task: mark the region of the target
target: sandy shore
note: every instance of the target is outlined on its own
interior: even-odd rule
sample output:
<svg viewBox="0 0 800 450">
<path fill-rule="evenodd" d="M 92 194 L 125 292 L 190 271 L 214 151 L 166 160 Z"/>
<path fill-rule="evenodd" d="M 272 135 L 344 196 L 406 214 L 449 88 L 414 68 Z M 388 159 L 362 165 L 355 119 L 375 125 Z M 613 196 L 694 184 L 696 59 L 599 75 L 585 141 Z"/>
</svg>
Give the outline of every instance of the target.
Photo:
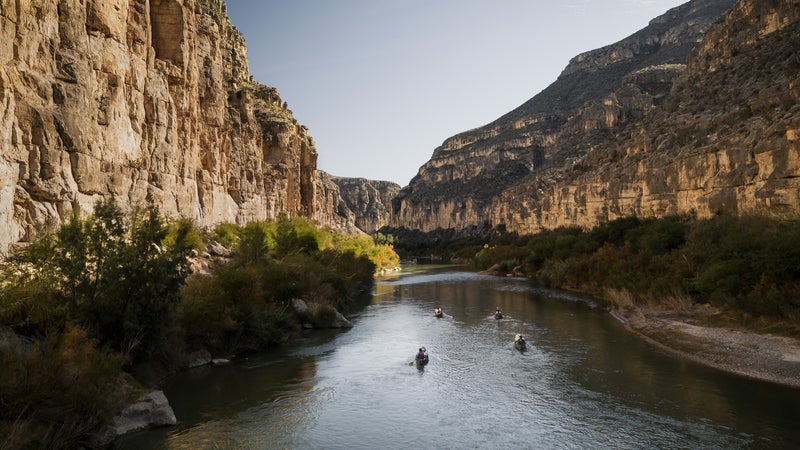
<svg viewBox="0 0 800 450">
<path fill-rule="evenodd" d="M 623 312 L 612 309 L 612 315 L 624 324 L 630 330 L 658 347 L 693 361 L 739 375 L 793 387 L 800 388 L 800 340 L 791 338 L 705 325 L 696 319 L 696 314 L 688 315 L 684 317 L 670 312 L 639 308 Z"/>
</svg>

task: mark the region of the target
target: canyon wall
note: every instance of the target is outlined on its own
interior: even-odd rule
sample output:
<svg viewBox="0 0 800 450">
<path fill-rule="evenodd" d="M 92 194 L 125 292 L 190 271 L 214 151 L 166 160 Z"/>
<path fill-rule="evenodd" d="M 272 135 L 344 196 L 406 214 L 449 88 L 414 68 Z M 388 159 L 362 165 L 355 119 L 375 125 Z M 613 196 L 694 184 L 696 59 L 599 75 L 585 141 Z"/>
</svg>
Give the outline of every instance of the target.
<svg viewBox="0 0 800 450">
<path fill-rule="evenodd" d="M 615 44 L 576 56 L 553 84 L 523 105 L 488 125 L 447 139 L 394 200 L 392 227 L 429 231 L 449 228 L 466 234 L 498 230 L 529 233 L 560 226 L 590 227 L 621 216 L 636 215 L 646 217 L 685 213 L 707 216 L 721 210 L 795 216 L 800 212 L 798 142 L 800 119 L 800 33 L 797 0 L 701 0 L 693 0 L 651 21 L 648 27 Z"/>
<path fill-rule="evenodd" d="M 689 214 L 704 218 L 721 211 L 740 214 L 755 213 L 793 219 L 800 214 L 800 56 L 800 1 L 741 0 L 705 34 L 705 38 L 689 55 L 685 72 L 675 82 L 664 101 L 641 118 L 612 133 L 605 142 L 589 150 L 558 173 L 561 178 L 543 188 L 545 194 L 525 195 L 523 184 L 508 190 L 494 204 L 490 214 L 523 233 L 561 226 L 589 227 L 623 216 L 658 217 L 671 214 Z"/>
<path fill-rule="evenodd" d="M 0 255 L 7 253 L 14 243 L 29 241 L 40 231 L 57 225 L 75 211 L 90 211 L 97 200 L 113 196 L 124 209 L 154 203 L 165 215 L 190 217 L 203 226 L 223 221 L 242 223 L 275 217 L 282 211 L 303 215 L 331 227 L 344 225 L 316 166 L 316 148 L 307 128 L 297 122 L 276 89 L 256 83 L 249 74 L 245 41 L 229 20 L 223 0 L 0 0 L 0 249 Z"/>
<path fill-rule="evenodd" d="M 399 192 L 401 188 L 398 184 L 387 181 L 370 180 L 362 178 L 354 178 L 336 177 L 327 175 L 327 179 L 336 186 L 339 192 L 337 196 L 338 200 L 336 214 L 355 224 L 357 228 L 369 234 L 373 233 L 390 222 L 392 201 Z"/>
</svg>

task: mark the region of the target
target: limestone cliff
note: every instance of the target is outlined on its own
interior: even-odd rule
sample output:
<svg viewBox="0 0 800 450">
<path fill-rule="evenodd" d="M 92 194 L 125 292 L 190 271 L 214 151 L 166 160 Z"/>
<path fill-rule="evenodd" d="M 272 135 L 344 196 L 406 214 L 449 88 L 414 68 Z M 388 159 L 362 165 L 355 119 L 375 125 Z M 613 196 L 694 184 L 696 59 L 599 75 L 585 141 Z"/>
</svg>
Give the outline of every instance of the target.
<svg viewBox="0 0 800 450">
<path fill-rule="evenodd" d="M 796 1 L 741 0 L 693 0 L 650 22 L 649 26 L 618 43 L 574 57 L 555 83 L 517 109 L 486 126 L 457 135 L 445 141 L 394 201 L 393 226 L 420 230 L 453 229 L 465 232 L 497 229 L 525 233 L 566 225 L 592 226 L 624 215 L 654 216 L 691 212 L 706 216 L 720 209 L 796 214 L 798 210 L 797 159 L 798 111 L 798 37 Z"/>
<path fill-rule="evenodd" d="M 240 223 L 277 216 L 280 211 L 304 215 L 329 226 L 338 224 L 316 166 L 316 147 L 306 128 L 297 122 L 275 89 L 254 82 L 249 73 L 245 40 L 228 20 L 224 0 L 0 0 L 0 248 L 2 255 L 12 244 L 32 238 L 40 229 L 57 224 L 76 210 L 89 211 L 97 199 L 112 196 L 129 208 L 153 201 L 165 214 L 189 216 L 203 226 L 226 220 Z"/>
<path fill-rule="evenodd" d="M 393 199 L 400 191 L 400 186 L 394 182 L 370 180 L 362 178 L 349 178 L 328 176 L 330 182 L 334 184 L 339 191 L 337 209 L 337 215 L 348 219 L 364 232 L 371 234 L 390 222 L 391 214 L 391 203 Z"/>
<path fill-rule="evenodd" d="M 685 73 L 677 80 L 664 102 L 639 120 L 618 131 L 602 144 L 592 148 L 569 168 L 562 168 L 555 180 L 540 193 L 525 196 L 522 184 L 503 193 L 490 214 L 526 232 L 563 225 L 589 226 L 625 215 L 652 216 L 681 213 L 692 213 L 702 217 L 721 211 L 744 213 L 756 212 L 781 217 L 797 217 L 800 213 L 800 35 L 800 1 L 741 0 L 709 30 L 704 39 L 689 56 Z"/>
</svg>

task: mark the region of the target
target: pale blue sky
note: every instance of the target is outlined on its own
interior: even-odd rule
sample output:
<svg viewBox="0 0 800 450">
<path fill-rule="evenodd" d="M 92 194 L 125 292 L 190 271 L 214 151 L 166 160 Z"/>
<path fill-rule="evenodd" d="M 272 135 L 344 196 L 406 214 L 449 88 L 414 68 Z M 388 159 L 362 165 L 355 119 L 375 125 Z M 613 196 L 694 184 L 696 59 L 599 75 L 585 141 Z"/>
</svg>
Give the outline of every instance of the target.
<svg viewBox="0 0 800 450">
<path fill-rule="evenodd" d="M 251 72 L 257 81 L 277 88 L 299 122 L 307 126 L 316 143 L 319 155 L 317 167 L 333 175 L 394 181 L 404 187 L 447 137 L 487 124 L 525 102 L 553 82 L 574 55 L 613 43 L 645 27 L 650 20 L 685 1 L 667 0 L 227 0 L 229 17 L 247 40 Z"/>
</svg>

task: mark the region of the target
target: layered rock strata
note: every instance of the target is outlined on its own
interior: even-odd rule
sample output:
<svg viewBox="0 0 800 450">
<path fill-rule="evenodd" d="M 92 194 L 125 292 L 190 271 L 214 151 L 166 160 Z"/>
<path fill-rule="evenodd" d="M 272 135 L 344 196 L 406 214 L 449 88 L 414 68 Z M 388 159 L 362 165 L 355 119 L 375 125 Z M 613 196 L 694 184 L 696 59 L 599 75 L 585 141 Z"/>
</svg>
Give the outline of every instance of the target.
<svg viewBox="0 0 800 450">
<path fill-rule="evenodd" d="M 241 223 L 274 217 L 282 211 L 305 215 L 325 225 L 338 224 L 316 165 L 317 153 L 307 128 L 297 122 L 276 90 L 253 81 L 248 69 L 246 43 L 227 17 L 223 0 L 0 0 L 0 254 L 6 254 L 12 244 L 30 240 L 40 230 L 56 225 L 76 211 L 90 211 L 97 199 L 113 197 L 129 208 L 152 202 L 167 214 L 193 218 L 202 226 L 224 221 Z"/>
<path fill-rule="evenodd" d="M 706 216 L 720 210 L 797 216 L 800 205 L 798 178 L 798 107 L 800 31 L 797 25 L 798 5 L 796 1 L 739 0 L 694 0 L 653 20 L 647 28 L 616 44 L 577 56 L 550 87 L 515 110 L 488 125 L 447 139 L 395 200 L 393 226 L 420 230 L 453 229 L 463 233 L 499 230 L 528 233 L 561 226 L 591 226 L 626 215 L 651 216 L 684 213 Z"/>
<path fill-rule="evenodd" d="M 346 218 L 364 232 L 371 234 L 390 222 L 391 218 L 391 205 L 394 198 L 399 192 L 401 188 L 398 184 L 387 181 L 370 180 L 362 178 L 350 178 L 329 176 L 330 182 L 336 186 L 339 192 L 336 215 Z"/>
<path fill-rule="evenodd" d="M 590 150 L 570 167 L 555 175 L 561 177 L 545 187 L 544 194 L 525 196 L 522 185 L 503 193 L 490 214 L 526 233 L 566 225 L 588 227 L 622 216 L 658 217 L 670 214 L 692 214 L 705 218 L 719 211 L 766 214 L 794 219 L 800 212 L 800 69 L 800 5 L 795 1 L 740 0 L 706 35 L 689 57 L 686 71 L 675 83 L 664 102 L 643 117 L 615 133 L 604 143 Z"/>
</svg>

